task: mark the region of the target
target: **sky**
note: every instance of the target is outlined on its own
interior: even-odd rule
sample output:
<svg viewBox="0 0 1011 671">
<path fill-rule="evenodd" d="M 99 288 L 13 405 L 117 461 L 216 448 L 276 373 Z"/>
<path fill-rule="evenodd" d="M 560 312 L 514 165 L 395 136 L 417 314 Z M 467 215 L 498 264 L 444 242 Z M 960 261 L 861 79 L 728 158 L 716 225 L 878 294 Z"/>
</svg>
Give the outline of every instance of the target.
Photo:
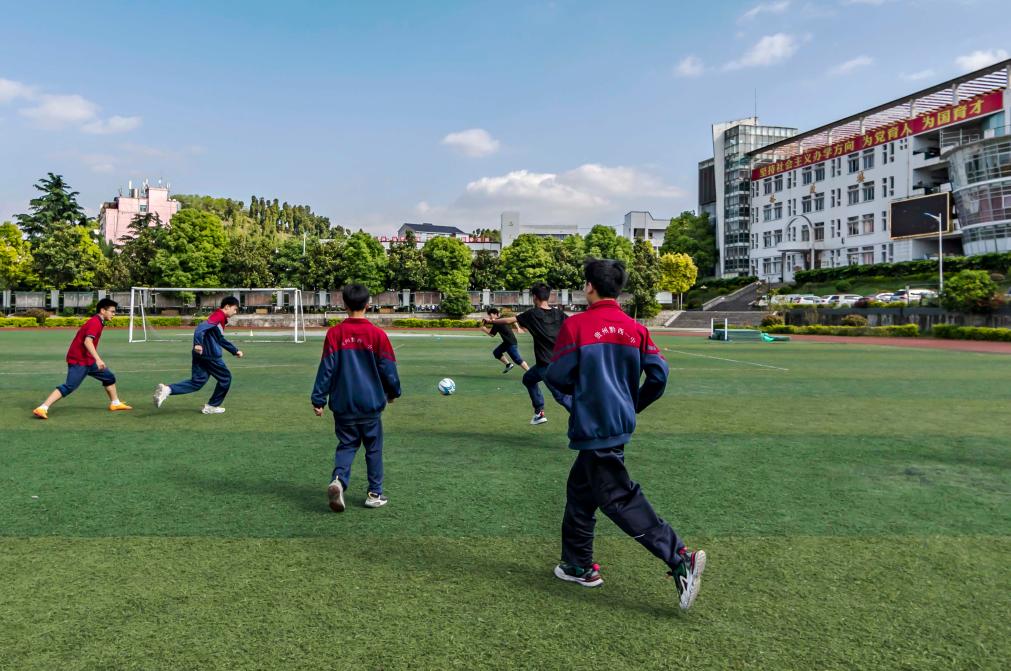
<svg viewBox="0 0 1011 671">
<path fill-rule="evenodd" d="M 620 225 L 625 211 L 646 210 L 661 219 L 697 207 L 697 162 L 712 155 L 711 124 L 754 114 L 765 124 L 811 129 L 1009 56 L 1011 31 L 1005 0 L 775 0 L 759 2 L 605 2 L 573 1 L 343 3 L 301 0 L 228 2 L 5 2 L 0 3 L 0 221 L 26 210 L 36 181 L 50 171 L 64 175 L 91 216 L 131 180 L 165 181 L 175 193 L 199 193 L 248 201 L 251 194 L 307 205 L 344 227 L 391 235 L 404 222 L 430 222 L 464 229 L 497 228 L 502 210 L 517 210 L 527 224 Z"/>
</svg>

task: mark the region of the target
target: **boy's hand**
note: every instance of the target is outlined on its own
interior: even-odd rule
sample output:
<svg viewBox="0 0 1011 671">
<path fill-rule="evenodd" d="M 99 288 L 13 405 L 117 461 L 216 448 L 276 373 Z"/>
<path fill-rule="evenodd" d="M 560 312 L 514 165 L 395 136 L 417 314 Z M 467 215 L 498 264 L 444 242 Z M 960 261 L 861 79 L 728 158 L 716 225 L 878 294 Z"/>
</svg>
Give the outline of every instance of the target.
<svg viewBox="0 0 1011 671">
<path fill-rule="evenodd" d="M 325 408 L 319 407 L 313 407 L 314 412 L 317 417 L 321 417 L 323 415 L 324 409 Z"/>
<path fill-rule="evenodd" d="M 106 365 L 104 361 L 100 358 L 96 358 L 95 363 L 96 367 L 100 370 L 105 370 L 107 366 Z"/>
<path fill-rule="evenodd" d="M 388 396 L 387 399 L 388 404 L 393 404 L 396 399 L 396 397 Z"/>
<path fill-rule="evenodd" d="M 244 353 L 240 350 L 236 352 L 236 356 L 239 358 L 243 358 L 244 357 Z"/>
<path fill-rule="evenodd" d="M 203 346 L 198 344 L 193 347 L 193 351 L 198 355 L 202 355 L 203 351 Z"/>
</svg>

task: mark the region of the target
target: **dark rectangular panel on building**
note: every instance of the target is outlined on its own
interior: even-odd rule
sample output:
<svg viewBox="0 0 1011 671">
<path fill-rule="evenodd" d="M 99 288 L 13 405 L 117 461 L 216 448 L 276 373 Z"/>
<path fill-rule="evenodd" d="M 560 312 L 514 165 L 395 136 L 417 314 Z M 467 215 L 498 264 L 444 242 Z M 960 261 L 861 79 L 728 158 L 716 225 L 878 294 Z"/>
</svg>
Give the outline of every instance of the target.
<svg viewBox="0 0 1011 671">
<path fill-rule="evenodd" d="M 952 217 L 951 195 L 948 191 L 909 199 L 891 201 L 889 215 L 890 236 L 892 240 L 937 236 L 939 232 L 939 225 L 935 216 L 942 216 L 941 226 L 944 232 L 950 232 Z"/>
</svg>

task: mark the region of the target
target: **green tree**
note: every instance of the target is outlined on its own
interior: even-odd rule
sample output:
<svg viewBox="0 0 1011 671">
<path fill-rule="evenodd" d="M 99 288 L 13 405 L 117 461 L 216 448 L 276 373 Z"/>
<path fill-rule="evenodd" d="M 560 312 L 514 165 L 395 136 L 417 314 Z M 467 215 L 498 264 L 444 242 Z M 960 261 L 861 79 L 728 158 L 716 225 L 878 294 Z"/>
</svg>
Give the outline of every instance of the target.
<svg viewBox="0 0 1011 671">
<path fill-rule="evenodd" d="M 444 294 L 440 306 L 440 310 L 453 318 L 459 318 L 468 314 L 473 310 L 473 306 L 470 301 L 469 294 L 464 290 L 453 288 Z"/>
<path fill-rule="evenodd" d="M 983 313 L 991 311 L 995 305 L 995 297 L 999 290 L 998 286 L 990 277 L 988 272 L 984 270 L 963 270 L 951 277 L 946 279 L 944 290 L 940 297 L 940 304 L 947 309 L 975 313 Z"/>
<path fill-rule="evenodd" d="M 108 273 L 108 261 L 89 230 L 82 226 L 73 225 L 56 227 L 34 248 L 35 270 L 46 288 L 65 289 L 93 289 Z"/>
<path fill-rule="evenodd" d="M 487 239 L 493 242 L 501 243 L 501 229 L 493 229 L 481 228 L 474 230 L 471 234 L 474 237 Z"/>
<path fill-rule="evenodd" d="M 641 239 L 636 241 L 633 252 L 633 262 L 629 270 L 628 289 L 632 295 L 632 301 L 627 311 L 635 317 L 646 319 L 653 317 L 660 312 L 661 308 L 655 297 L 661 280 L 660 262 L 650 240 Z"/>
<path fill-rule="evenodd" d="M 549 239 L 545 240 L 547 249 L 551 255 L 553 263 L 547 274 L 546 283 L 555 288 L 581 288 L 584 284 L 583 266 L 586 258 L 585 242 L 581 235 L 571 235 L 560 241 Z"/>
<path fill-rule="evenodd" d="M 295 286 L 319 289 L 337 289 L 344 285 L 346 281 L 347 272 L 344 266 L 344 255 L 343 240 L 335 240 L 328 242 L 324 242 L 318 238 L 307 239 L 306 246 L 306 255 L 301 259 L 304 269 L 304 278 Z"/>
<path fill-rule="evenodd" d="M 633 257 L 633 247 L 632 242 L 618 235 L 614 228 L 606 225 L 595 225 L 585 238 L 585 251 L 586 255 L 596 258 L 615 259 L 623 261 L 628 265 L 632 263 Z"/>
<path fill-rule="evenodd" d="M 303 254 L 303 240 L 294 238 L 287 238 L 277 244 L 273 249 L 270 264 L 270 271 L 275 280 L 276 284 L 288 287 L 307 288 L 336 288 L 340 285 L 318 285 L 319 278 L 324 272 L 326 250 L 316 249 L 320 245 L 316 239 L 306 242 L 306 252 Z M 310 265 L 314 257 L 317 268 L 310 282 Z M 342 275 L 337 281 L 342 281 Z"/>
<path fill-rule="evenodd" d="M 717 258 L 717 250 L 715 233 L 709 219 L 708 212 L 697 215 L 689 211 L 685 211 L 672 219 L 666 230 L 663 243 L 660 250 L 661 254 L 675 253 L 682 253 L 690 255 L 695 265 L 705 276 L 714 275 Z"/>
<path fill-rule="evenodd" d="M 120 238 L 121 245 L 118 253 L 112 258 L 112 283 L 122 289 L 127 285 L 136 286 L 153 286 L 159 279 L 154 265 L 157 252 L 162 245 L 165 229 L 159 217 L 154 213 L 135 216 L 128 228 L 129 233 Z"/>
<path fill-rule="evenodd" d="M 155 255 L 153 264 L 160 286 L 211 287 L 220 285 L 221 264 L 226 244 L 225 232 L 220 218 L 215 213 L 194 209 L 183 209 L 175 215 L 159 241 L 161 245 Z"/>
<path fill-rule="evenodd" d="M 471 262 L 470 281 L 470 287 L 473 291 L 486 289 L 497 290 L 502 289 L 504 285 L 501 274 L 501 264 L 498 254 L 489 250 L 479 250 Z"/>
<path fill-rule="evenodd" d="M 234 235 L 229 238 L 221 267 L 221 282 L 230 287 L 270 287 L 275 283 L 271 268 L 271 261 L 273 254 L 273 248 L 268 239 L 262 236 Z"/>
<path fill-rule="evenodd" d="M 445 294 L 453 290 L 466 291 L 469 285 L 471 265 L 471 254 L 469 248 L 461 240 L 450 237 L 435 237 L 428 240 L 423 247 L 423 251 L 428 271 L 428 284 L 430 288 Z"/>
<path fill-rule="evenodd" d="M 698 274 L 698 270 L 690 255 L 682 253 L 666 253 L 659 258 L 661 274 L 659 286 L 660 291 L 668 291 L 679 296 L 679 305 L 681 296 L 695 284 Z"/>
<path fill-rule="evenodd" d="M 30 201 L 29 213 L 15 215 L 15 219 L 20 227 L 32 242 L 38 241 L 58 228 L 76 225 L 84 225 L 86 220 L 83 210 L 77 202 L 78 192 L 72 191 L 62 176 L 50 172 L 33 187 L 43 194 Z"/>
<path fill-rule="evenodd" d="M 520 234 L 509 246 L 502 250 L 501 259 L 501 268 L 503 280 L 507 289 L 514 290 L 522 290 L 528 288 L 534 283 L 545 281 L 552 264 L 552 257 L 546 249 L 541 238 L 533 234 Z"/>
<path fill-rule="evenodd" d="M 363 231 L 359 231 L 348 236 L 341 246 L 341 266 L 344 276 L 344 284 L 350 284 L 355 283 L 364 285 L 374 294 L 385 290 L 386 286 L 387 264 L 386 253 L 380 242 L 371 235 Z"/>
<path fill-rule="evenodd" d="M 419 290 L 425 287 L 427 276 L 427 269 L 424 254 L 417 244 L 417 238 L 413 231 L 408 230 L 404 240 L 391 243 L 388 255 L 388 287 L 397 290 Z"/>
<path fill-rule="evenodd" d="M 37 282 L 37 278 L 34 273 L 33 266 L 34 261 L 31 250 L 31 244 L 23 238 L 21 230 L 9 221 L 0 225 L 0 288 L 8 289 L 17 288 L 28 288 L 34 286 Z"/>
</svg>

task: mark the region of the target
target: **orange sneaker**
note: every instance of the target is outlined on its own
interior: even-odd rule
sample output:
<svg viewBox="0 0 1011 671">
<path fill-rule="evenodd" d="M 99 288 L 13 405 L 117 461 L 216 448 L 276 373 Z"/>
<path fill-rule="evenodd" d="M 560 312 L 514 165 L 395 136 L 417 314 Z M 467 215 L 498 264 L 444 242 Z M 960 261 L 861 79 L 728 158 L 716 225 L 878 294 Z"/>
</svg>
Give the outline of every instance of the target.
<svg viewBox="0 0 1011 671">
<path fill-rule="evenodd" d="M 33 410 L 33 415 L 37 418 L 44 420 L 48 420 L 48 409 L 42 408 L 43 407 L 38 407 Z"/>
<path fill-rule="evenodd" d="M 132 407 L 122 402 L 114 403 L 109 405 L 109 410 L 113 412 L 120 411 L 132 410 Z"/>
</svg>

